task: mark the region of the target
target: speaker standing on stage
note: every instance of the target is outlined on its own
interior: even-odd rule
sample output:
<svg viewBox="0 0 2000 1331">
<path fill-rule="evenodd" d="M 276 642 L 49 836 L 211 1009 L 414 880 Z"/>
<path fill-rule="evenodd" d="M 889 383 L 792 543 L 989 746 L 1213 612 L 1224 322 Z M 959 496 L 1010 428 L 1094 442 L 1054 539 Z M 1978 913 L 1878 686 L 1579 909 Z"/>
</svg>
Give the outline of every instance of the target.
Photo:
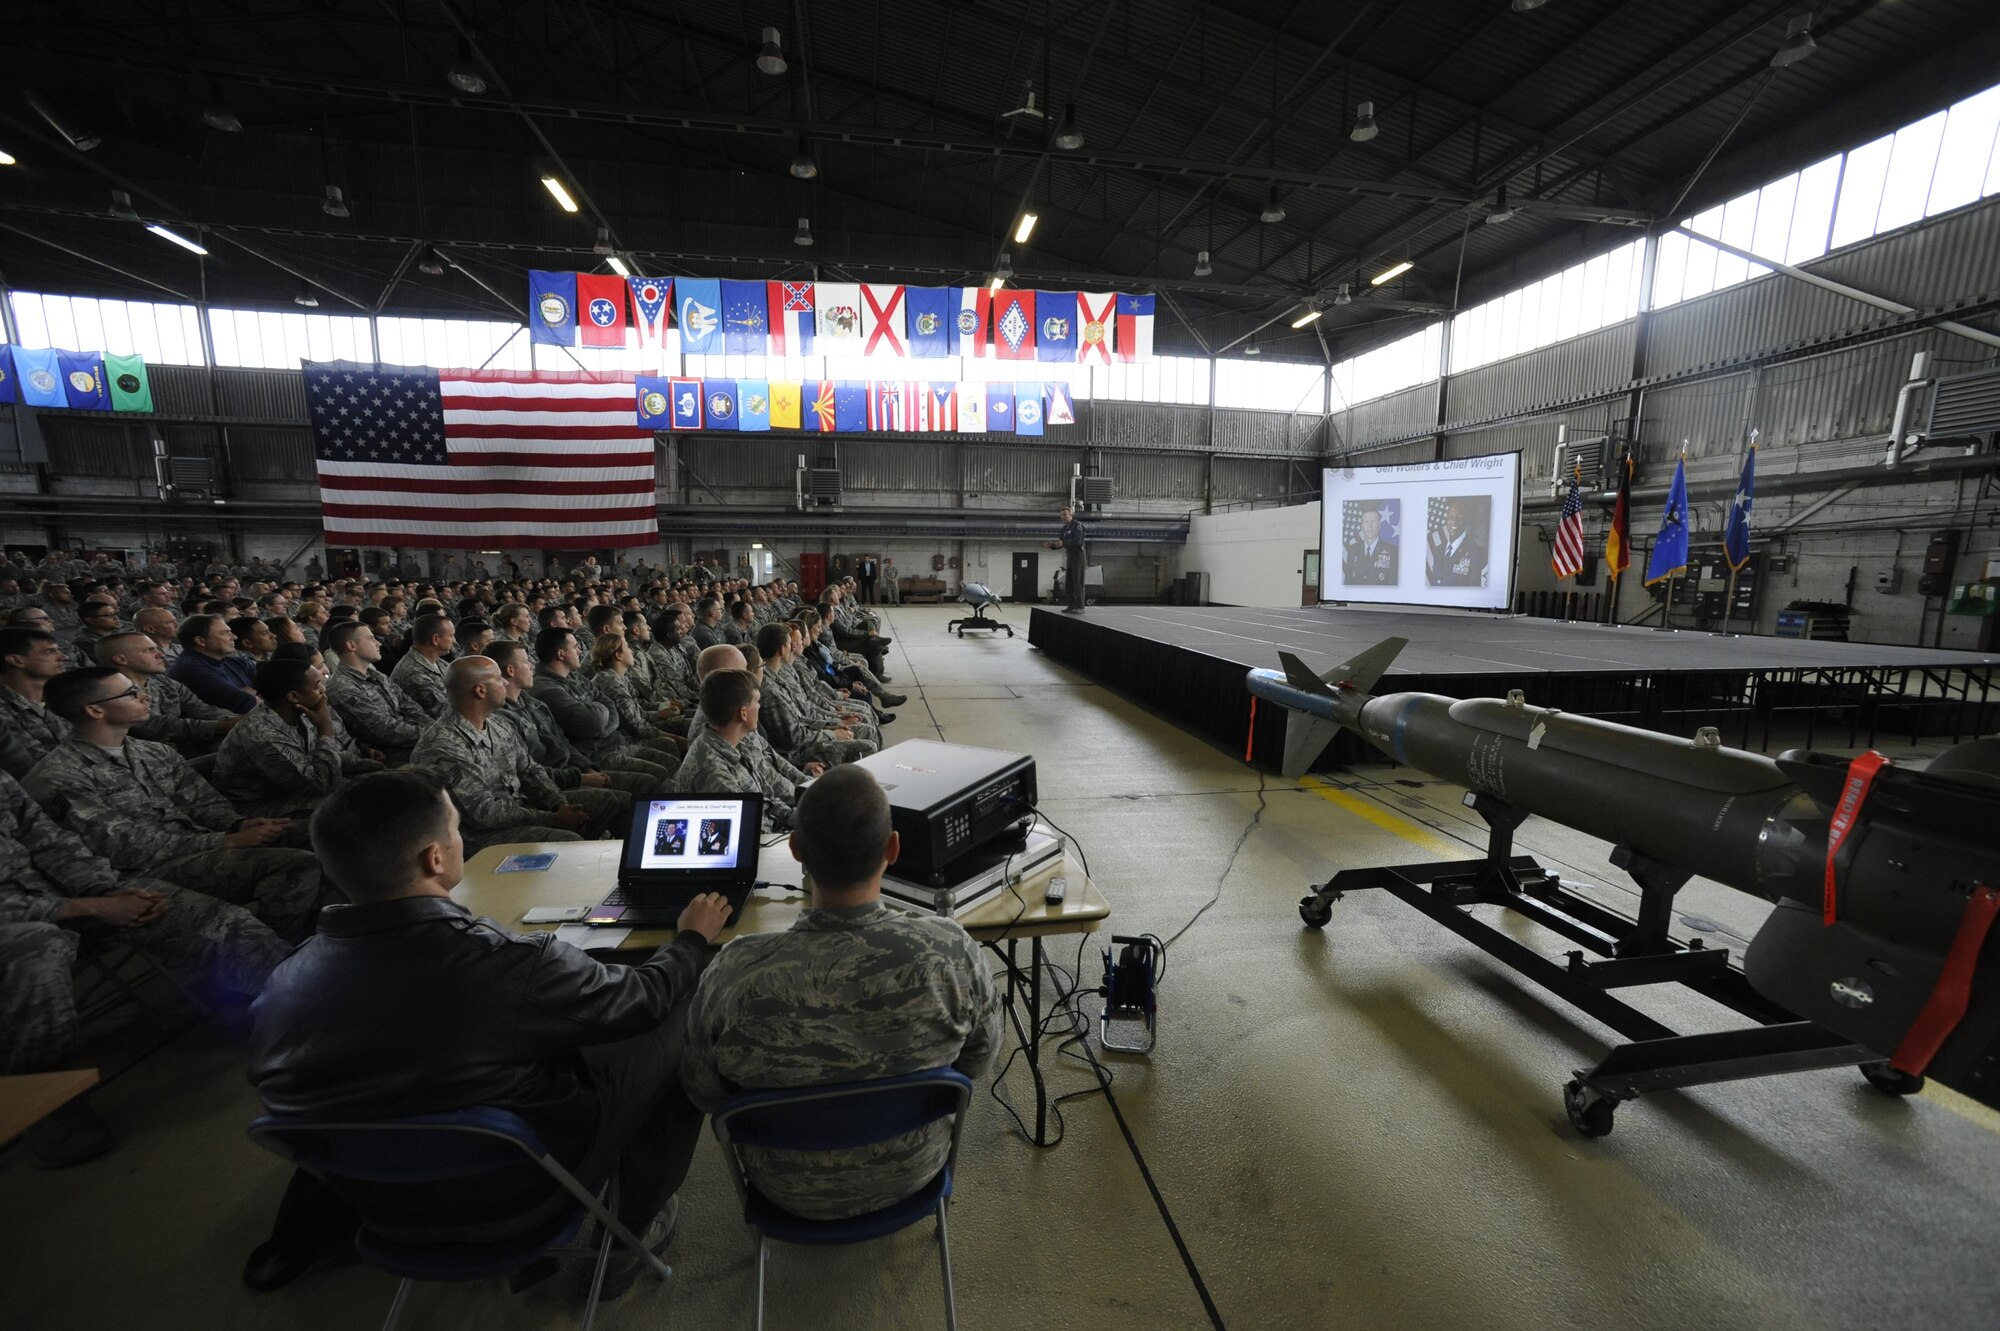
<svg viewBox="0 0 2000 1331">
<path fill-rule="evenodd" d="M 1057 541 L 1047 543 L 1047 548 L 1062 548 L 1066 555 L 1065 587 L 1068 603 L 1063 613 L 1084 614 L 1084 585 L 1086 556 L 1083 530 L 1071 507 L 1065 506 L 1059 511 L 1063 524 Z"/>
</svg>

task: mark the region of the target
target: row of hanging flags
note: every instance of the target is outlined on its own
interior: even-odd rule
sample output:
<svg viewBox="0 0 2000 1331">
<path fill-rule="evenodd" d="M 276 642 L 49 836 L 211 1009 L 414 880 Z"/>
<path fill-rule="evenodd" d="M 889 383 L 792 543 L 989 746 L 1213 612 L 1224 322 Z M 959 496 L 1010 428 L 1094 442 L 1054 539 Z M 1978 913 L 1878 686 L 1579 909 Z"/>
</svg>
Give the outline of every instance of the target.
<svg viewBox="0 0 2000 1331">
<path fill-rule="evenodd" d="M 48 408 L 151 413 L 153 408 L 148 370 L 141 356 L 68 351 L 49 348 L 38 349 L 0 344 L 0 404 L 18 404 Z"/>
<path fill-rule="evenodd" d="M 731 380 L 641 375 L 635 377 L 639 427 L 646 430 L 714 431 L 897 432 L 1008 433 L 1040 437 L 1047 427 L 1074 425 L 1076 420 L 1071 385 L 1059 381 L 963 382 L 813 380 L 801 381 Z"/>
<path fill-rule="evenodd" d="M 992 357 L 998 360 L 1111 364 L 1152 358 L 1155 296 L 1107 292 L 1056 291 L 845 283 L 634 277 L 530 270 L 529 323 L 532 342 L 569 347 L 626 347 L 628 333 L 636 333 L 638 346 L 664 345 L 667 328 L 677 329 L 682 354 L 874 356 L 896 358 Z"/>
</svg>

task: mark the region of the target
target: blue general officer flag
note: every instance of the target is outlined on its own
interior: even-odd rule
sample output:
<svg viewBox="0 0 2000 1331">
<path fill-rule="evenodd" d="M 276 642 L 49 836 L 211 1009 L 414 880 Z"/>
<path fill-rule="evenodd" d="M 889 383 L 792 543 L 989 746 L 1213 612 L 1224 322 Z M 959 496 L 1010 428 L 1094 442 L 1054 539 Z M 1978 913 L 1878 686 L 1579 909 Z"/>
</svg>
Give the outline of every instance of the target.
<svg viewBox="0 0 2000 1331">
<path fill-rule="evenodd" d="M 720 283 L 721 304 L 726 350 L 729 354 L 750 355 L 764 355 L 767 350 L 768 327 L 766 286 L 764 282 L 724 280 Z"/>
<path fill-rule="evenodd" d="M 112 408 L 101 354 L 89 352 L 82 353 L 58 352 L 58 359 L 66 391 L 68 406 L 74 409 L 108 411 Z"/>
<path fill-rule="evenodd" d="M 957 288 L 911 286 L 906 288 L 906 319 L 910 356 L 918 358 L 943 358 L 952 354 L 953 322 L 956 312 L 952 307 Z"/>
<path fill-rule="evenodd" d="M 763 432 L 770 430 L 770 387 L 767 380 L 745 380 L 738 383 L 738 430 Z"/>
<path fill-rule="evenodd" d="M 663 430 L 674 428 L 673 384 L 667 377 L 642 375 L 635 377 L 638 423 L 642 429 Z"/>
<path fill-rule="evenodd" d="M 577 338 L 576 277 L 575 272 L 554 272 L 530 270 L 529 323 L 532 343 L 566 346 L 575 346 Z"/>
<path fill-rule="evenodd" d="M 1076 295 L 1074 291 L 1061 292 L 1037 291 L 1035 298 L 1035 307 L 1038 329 L 1036 358 L 1046 362 L 1075 362 L 1077 358 L 1078 335 Z"/>
<path fill-rule="evenodd" d="M 33 349 L 15 346 L 12 352 L 19 383 L 20 401 L 30 406 L 61 408 L 68 407 L 56 351 L 52 349 Z"/>
<path fill-rule="evenodd" d="M 1676 475 L 1671 487 L 1661 525 L 1649 558 L 1645 580 L 1648 585 L 1676 576 L 1685 571 L 1688 557 L 1688 504 L 1685 474 L 1685 457 L 1677 461 Z"/>
<path fill-rule="evenodd" d="M 720 283 L 714 279 L 678 278 L 675 284 L 675 320 L 680 332 L 682 354 L 714 354 L 723 351 L 723 340 L 716 337 L 722 326 Z"/>
<path fill-rule="evenodd" d="M 1737 491 L 1728 516 L 1724 539 L 1726 557 L 1732 570 L 1740 570 L 1749 559 L 1756 445 L 1753 441 L 1747 451 Z"/>
<path fill-rule="evenodd" d="M 994 432 L 1012 431 L 1014 424 L 1014 385 L 1006 382 L 992 382 L 986 386 L 986 406 L 987 430 Z"/>
<path fill-rule="evenodd" d="M 739 430 L 739 385 L 735 380 L 705 379 L 703 384 L 706 427 L 711 430 Z"/>
<path fill-rule="evenodd" d="M 1018 435 L 1031 436 L 1042 436 L 1044 432 L 1043 384 L 1039 381 L 1023 381 L 1015 385 L 1015 430 Z"/>
<path fill-rule="evenodd" d="M 839 432 L 864 432 L 867 428 L 867 383 L 863 381 L 837 381 L 835 385 L 835 429 Z"/>
<path fill-rule="evenodd" d="M 18 383 L 12 355 L 13 348 L 6 344 L 0 344 L 0 404 L 11 404 L 19 401 Z"/>
</svg>

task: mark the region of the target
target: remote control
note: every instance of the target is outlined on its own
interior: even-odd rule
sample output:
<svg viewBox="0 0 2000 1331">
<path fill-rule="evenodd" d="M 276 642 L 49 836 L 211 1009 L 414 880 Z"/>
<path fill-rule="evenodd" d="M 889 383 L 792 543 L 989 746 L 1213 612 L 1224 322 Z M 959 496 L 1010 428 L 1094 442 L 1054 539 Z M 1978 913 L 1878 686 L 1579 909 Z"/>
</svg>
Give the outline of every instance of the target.
<svg viewBox="0 0 2000 1331">
<path fill-rule="evenodd" d="M 1062 876 L 1055 876 L 1050 879 L 1045 889 L 1044 899 L 1046 904 L 1055 905 L 1062 903 L 1066 899 L 1067 883 L 1066 878 Z"/>
</svg>

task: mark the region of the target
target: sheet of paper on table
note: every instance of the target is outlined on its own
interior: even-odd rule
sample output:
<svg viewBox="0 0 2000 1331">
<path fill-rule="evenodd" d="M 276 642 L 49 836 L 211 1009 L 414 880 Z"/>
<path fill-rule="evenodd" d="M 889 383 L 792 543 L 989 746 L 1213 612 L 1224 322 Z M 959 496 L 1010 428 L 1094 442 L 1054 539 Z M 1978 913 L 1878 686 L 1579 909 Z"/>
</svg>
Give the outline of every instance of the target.
<svg viewBox="0 0 2000 1331">
<path fill-rule="evenodd" d="M 554 931 L 559 940 L 586 951 L 616 950 L 622 947 L 633 931 L 629 928 L 606 928 L 583 925 L 562 925 Z"/>
</svg>

